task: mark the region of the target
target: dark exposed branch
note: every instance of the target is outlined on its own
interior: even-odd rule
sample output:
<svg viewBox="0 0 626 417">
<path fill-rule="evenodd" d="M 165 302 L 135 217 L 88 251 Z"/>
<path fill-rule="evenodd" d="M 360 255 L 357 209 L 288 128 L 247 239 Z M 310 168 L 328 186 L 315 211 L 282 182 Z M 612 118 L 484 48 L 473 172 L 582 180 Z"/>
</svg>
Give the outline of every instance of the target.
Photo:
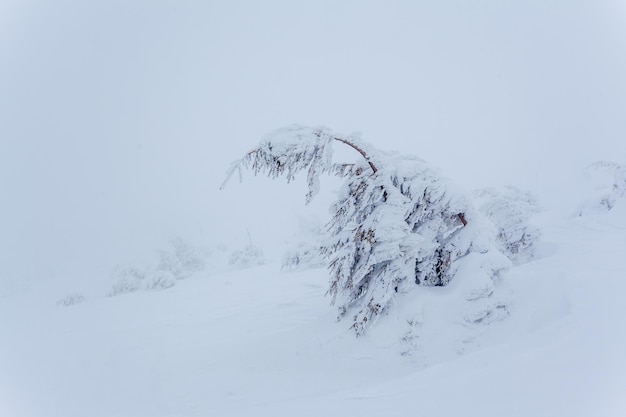
<svg viewBox="0 0 626 417">
<path fill-rule="evenodd" d="M 343 143 L 351 147 L 361 154 L 368 163 L 372 169 L 375 174 L 378 170 L 374 164 L 373 164 L 369 158 L 369 157 L 365 151 L 353 143 L 346 139 L 338 137 L 334 137 L 333 139 Z M 319 137 L 320 137 L 320 133 L 316 132 L 315 134 Z"/>
<path fill-rule="evenodd" d="M 365 151 L 351 142 L 345 139 L 338 137 L 334 137 L 334 139 L 347 145 L 351 147 L 361 154 L 369 164 L 375 174 L 377 172 L 377 168 L 375 166 L 371 161 Z"/>
</svg>

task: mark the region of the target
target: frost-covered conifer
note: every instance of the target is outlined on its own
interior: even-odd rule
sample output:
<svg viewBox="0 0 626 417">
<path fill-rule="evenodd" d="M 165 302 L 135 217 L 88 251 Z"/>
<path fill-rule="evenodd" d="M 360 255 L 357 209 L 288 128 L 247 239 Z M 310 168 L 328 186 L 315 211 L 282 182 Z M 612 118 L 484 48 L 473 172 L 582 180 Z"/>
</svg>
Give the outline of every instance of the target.
<svg viewBox="0 0 626 417">
<path fill-rule="evenodd" d="M 334 173 L 344 180 L 337 200 L 331 207 L 332 217 L 328 225 L 328 236 L 322 247 L 331 275 L 328 293 L 333 303 L 339 306 L 340 317 L 349 316 L 353 322 L 352 326 L 358 335 L 363 334 L 378 317 L 391 306 L 396 294 L 406 292 L 417 285 L 430 286 L 445 286 L 454 276 L 460 259 L 472 252 L 488 252 L 491 242 L 482 235 L 478 221 L 473 223 L 475 215 L 465 196 L 456 190 L 433 168 L 419 158 L 382 152 L 361 141 L 357 135 L 343 136 L 332 133 L 329 129 L 292 126 L 270 133 L 259 146 L 234 163 L 227 174 L 227 179 L 242 168 L 252 169 L 255 174 L 264 173 L 273 178 L 284 176 L 289 182 L 301 171 L 306 171 L 308 184 L 307 203 L 318 192 L 320 174 Z M 332 146 L 340 142 L 355 149 L 363 157 L 351 164 L 335 164 L 332 160 Z"/>
</svg>

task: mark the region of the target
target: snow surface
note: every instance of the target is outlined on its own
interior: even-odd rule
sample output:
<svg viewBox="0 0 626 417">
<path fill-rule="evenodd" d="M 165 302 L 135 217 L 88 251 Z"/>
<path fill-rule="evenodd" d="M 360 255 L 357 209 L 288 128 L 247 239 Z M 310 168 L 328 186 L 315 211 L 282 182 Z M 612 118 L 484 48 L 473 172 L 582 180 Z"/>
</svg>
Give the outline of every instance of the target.
<svg viewBox="0 0 626 417">
<path fill-rule="evenodd" d="M 441 327 L 416 330 L 413 340 L 394 338 L 407 325 L 400 320 L 403 314 L 389 315 L 365 336 L 356 339 L 343 323 L 334 323 L 335 313 L 325 297 L 327 274 L 323 269 L 281 272 L 279 263 L 214 274 L 207 270 L 162 291 L 142 291 L 110 297 L 94 297 L 69 306 L 57 305 L 46 288 L 5 296 L 0 304 L 0 340 L 4 340 L 0 357 L 0 416 L 135 416 L 364 415 L 589 416 L 622 416 L 626 410 L 626 334 L 624 330 L 626 271 L 622 258 L 626 250 L 626 208 L 623 204 L 608 212 L 579 217 L 546 215 L 540 220 L 543 234 L 535 260 L 511 269 L 501 277 L 511 294 L 510 316 L 485 326 L 468 340 L 465 326 L 439 321 Z M 422 301 L 431 305 L 430 314 L 446 311 L 444 288 L 427 288 Z M 424 317 L 424 323 L 433 323 L 433 317 Z"/>
</svg>

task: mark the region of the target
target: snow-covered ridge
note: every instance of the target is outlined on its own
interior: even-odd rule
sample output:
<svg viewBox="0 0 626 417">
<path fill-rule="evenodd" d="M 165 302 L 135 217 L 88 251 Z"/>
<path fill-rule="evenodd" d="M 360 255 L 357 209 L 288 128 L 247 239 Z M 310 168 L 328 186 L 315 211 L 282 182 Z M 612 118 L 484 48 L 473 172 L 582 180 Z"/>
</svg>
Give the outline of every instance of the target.
<svg viewBox="0 0 626 417">
<path fill-rule="evenodd" d="M 4 299 L 0 307 L 0 337 L 5 341 L 0 358 L 0 409 L 6 416 L 120 416 L 293 415 L 306 416 L 358 414 L 402 416 L 417 409 L 435 415 L 471 414 L 520 416 L 550 415 L 619 417 L 626 406 L 621 391 L 626 382 L 625 339 L 620 319 L 626 312 L 620 299 L 626 288 L 621 257 L 626 249 L 624 206 L 619 204 L 609 212 L 578 217 L 566 216 L 538 224 L 543 232 L 533 261 L 512 268 L 499 277 L 509 295 L 506 321 L 494 321 L 478 314 L 489 285 L 484 286 L 484 293 L 466 292 L 461 279 L 445 287 L 420 287 L 420 308 L 402 299 L 366 336 L 356 339 L 344 325 L 333 323 L 334 312 L 325 300 L 326 275 L 325 270 L 281 271 L 278 263 L 216 274 L 201 272 L 164 291 L 131 293 L 124 296 L 90 299 L 67 308 L 56 306 L 46 293 L 35 291 Z M 467 315 L 465 321 L 448 321 L 476 301 L 476 315 Z"/>
</svg>

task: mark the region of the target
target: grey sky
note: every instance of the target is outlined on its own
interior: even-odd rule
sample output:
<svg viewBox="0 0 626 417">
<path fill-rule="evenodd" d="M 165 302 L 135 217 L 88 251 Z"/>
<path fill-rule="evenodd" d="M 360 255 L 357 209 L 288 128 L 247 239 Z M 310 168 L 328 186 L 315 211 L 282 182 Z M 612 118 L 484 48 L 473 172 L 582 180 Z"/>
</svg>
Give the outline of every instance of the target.
<svg viewBox="0 0 626 417">
<path fill-rule="evenodd" d="M 598 158 L 626 162 L 626 6 L 620 1 L 466 1 L 446 2 L 394 1 L 266 1 L 32 1 L 0 0 L 0 187 L 3 203 L 0 212 L 0 272 L 5 280 L 39 279 L 53 277 L 81 280 L 151 250 L 176 233 L 211 244 L 251 233 L 260 241 L 280 225 L 279 237 L 287 236 L 283 229 L 297 224 L 295 211 L 304 200 L 304 186 L 271 184 L 256 179 L 221 192 L 216 191 L 230 162 L 252 146 L 268 131 L 288 124 L 325 125 L 344 133 L 363 131 L 363 138 L 380 147 L 411 152 L 440 166 L 449 176 L 469 187 L 514 183 L 548 198 L 566 188 L 574 174 Z"/>
</svg>

